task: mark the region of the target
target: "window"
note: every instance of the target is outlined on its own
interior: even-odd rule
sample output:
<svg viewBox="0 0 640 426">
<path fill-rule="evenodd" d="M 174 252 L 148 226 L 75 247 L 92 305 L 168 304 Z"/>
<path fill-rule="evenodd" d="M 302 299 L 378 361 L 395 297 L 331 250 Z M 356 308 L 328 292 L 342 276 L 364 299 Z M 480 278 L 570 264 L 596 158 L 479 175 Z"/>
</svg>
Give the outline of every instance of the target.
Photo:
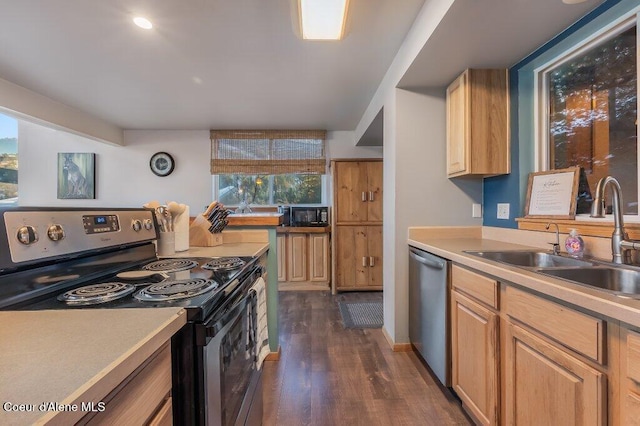
<svg viewBox="0 0 640 426">
<path fill-rule="evenodd" d="M 324 144 L 326 131 L 235 130 L 211 130 L 212 150 L 211 171 L 214 176 L 214 198 L 226 205 L 236 205 L 242 202 L 256 205 L 298 204 L 322 204 L 326 202 L 325 191 L 325 179 L 326 162 Z"/>
<path fill-rule="evenodd" d="M 250 204 L 265 205 L 324 204 L 324 183 L 325 179 L 323 175 L 296 174 L 274 175 L 250 175 L 224 174 L 217 176 L 217 194 L 213 195 L 218 201 L 226 205 L 238 205 L 242 200 Z"/>
<path fill-rule="evenodd" d="M 541 120 L 546 125 L 542 139 L 542 168 L 557 169 L 578 166 L 583 168 L 592 192 L 600 178 L 611 175 L 620 182 L 624 196 L 624 215 L 638 215 L 638 183 L 637 92 L 637 27 L 635 17 L 604 34 L 600 35 L 583 48 L 570 52 L 541 71 L 539 75 L 544 88 L 545 98 L 543 104 L 545 119 Z"/>
<path fill-rule="evenodd" d="M 0 114 L 0 205 L 17 203 L 18 191 L 18 155 L 17 151 L 18 135 L 18 124 L 16 119 L 5 115 Z"/>
</svg>

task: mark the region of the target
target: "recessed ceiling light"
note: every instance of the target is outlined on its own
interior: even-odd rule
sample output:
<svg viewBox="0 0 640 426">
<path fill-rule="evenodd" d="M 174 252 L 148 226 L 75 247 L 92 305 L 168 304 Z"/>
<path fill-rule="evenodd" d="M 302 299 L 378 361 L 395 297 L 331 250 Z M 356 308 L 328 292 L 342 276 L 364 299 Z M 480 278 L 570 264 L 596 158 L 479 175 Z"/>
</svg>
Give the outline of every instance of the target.
<svg viewBox="0 0 640 426">
<path fill-rule="evenodd" d="M 588 1 L 586 0 L 562 0 L 563 3 L 568 4 L 577 4 L 582 3 Z"/>
<path fill-rule="evenodd" d="M 132 19 L 134 23 L 141 28 L 146 29 L 151 29 L 153 26 L 151 22 L 147 19 L 143 17 L 136 17 Z"/>
<path fill-rule="evenodd" d="M 339 40 L 342 38 L 346 21 L 348 4 L 348 0 L 298 0 L 300 18 L 302 29 L 302 35 L 304 39 L 313 40 Z"/>
</svg>

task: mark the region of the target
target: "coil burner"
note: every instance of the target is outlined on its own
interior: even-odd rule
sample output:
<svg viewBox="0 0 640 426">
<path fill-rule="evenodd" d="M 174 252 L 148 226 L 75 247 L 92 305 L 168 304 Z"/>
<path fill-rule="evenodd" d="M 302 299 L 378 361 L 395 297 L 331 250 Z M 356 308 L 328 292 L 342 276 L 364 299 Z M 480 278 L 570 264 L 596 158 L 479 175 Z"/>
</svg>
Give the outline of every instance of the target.
<svg viewBox="0 0 640 426">
<path fill-rule="evenodd" d="M 217 258 L 207 262 L 201 268 L 214 271 L 231 271 L 239 268 L 245 265 L 245 261 L 237 257 L 226 257 L 224 258 Z"/>
<path fill-rule="evenodd" d="M 70 305 L 92 305 L 104 303 L 124 297 L 134 292 L 136 287 L 134 285 L 118 282 L 108 282 L 80 287 L 66 292 L 58 296 L 58 300 Z"/>
<path fill-rule="evenodd" d="M 214 280 L 200 279 L 189 279 L 183 280 L 166 281 L 148 286 L 134 295 L 135 298 L 141 301 L 152 302 L 167 301 L 191 298 L 212 290 L 217 288 L 218 284 Z"/>
<path fill-rule="evenodd" d="M 198 262 L 188 259 L 165 259 L 161 260 L 155 261 L 144 266 L 141 268 L 144 270 L 159 272 L 174 272 L 188 270 L 192 269 L 198 266 Z"/>
</svg>

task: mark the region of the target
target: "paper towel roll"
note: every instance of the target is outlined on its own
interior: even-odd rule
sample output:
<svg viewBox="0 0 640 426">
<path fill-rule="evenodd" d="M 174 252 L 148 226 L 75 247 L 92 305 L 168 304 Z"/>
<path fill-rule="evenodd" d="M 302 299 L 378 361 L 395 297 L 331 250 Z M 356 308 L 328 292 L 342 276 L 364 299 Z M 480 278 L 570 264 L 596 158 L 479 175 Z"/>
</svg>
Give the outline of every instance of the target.
<svg viewBox="0 0 640 426">
<path fill-rule="evenodd" d="M 175 251 L 185 251 L 189 249 L 189 206 L 186 206 L 185 210 L 174 218 L 175 244 Z"/>
</svg>

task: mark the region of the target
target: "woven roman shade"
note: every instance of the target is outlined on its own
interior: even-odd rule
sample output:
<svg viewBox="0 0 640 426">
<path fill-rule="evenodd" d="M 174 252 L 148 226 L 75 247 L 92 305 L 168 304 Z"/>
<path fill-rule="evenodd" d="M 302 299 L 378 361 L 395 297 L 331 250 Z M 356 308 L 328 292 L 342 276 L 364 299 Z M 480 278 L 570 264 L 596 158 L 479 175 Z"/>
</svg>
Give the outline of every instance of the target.
<svg viewBox="0 0 640 426">
<path fill-rule="evenodd" d="M 325 147 L 326 131 L 317 130 L 211 130 L 211 174 L 220 174 L 276 175 L 281 174 L 326 174 L 326 162 Z"/>
</svg>

